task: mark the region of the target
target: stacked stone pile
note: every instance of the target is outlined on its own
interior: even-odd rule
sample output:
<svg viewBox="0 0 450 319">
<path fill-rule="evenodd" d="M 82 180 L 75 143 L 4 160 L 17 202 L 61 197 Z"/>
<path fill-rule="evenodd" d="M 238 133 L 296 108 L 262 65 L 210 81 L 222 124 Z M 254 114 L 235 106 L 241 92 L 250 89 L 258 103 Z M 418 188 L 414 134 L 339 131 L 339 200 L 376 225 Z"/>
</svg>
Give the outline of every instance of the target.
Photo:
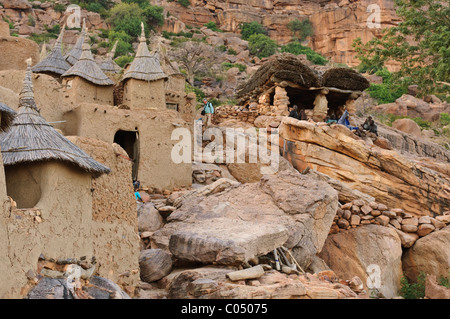
<svg viewBox="0 0 450 319">
<path fill-rule="evenodd" d="M 253 107 L 245 108 L 242 106 L 238 107 L 238 106 L 225 105 L 217 108 L 215 115 L 215 122 L 219 123 L 223 122 L 229 119 L 234 119 L 238 120 L 242 122 L 247 122 L 253 124 L 256 118 L 260 115 L 257 109 Z"/>
<path fill-rule="evenodd" d="M 408 248 L 412 246 L 416 240 L 433 232 L 443 228 L 450 223 L 450 211 L 444 212 L 443 215 L 434 217 L 426 216 L 417 217 L 405 212 L 400 208 L 389 209 L 386 205 L 374 202 L 366 203 L 362 200 L 354 200 L 343 205 L 338 209 L 329 233 L 333 234 L 363 225 L 374 224 L 394 228 L 397 232 L 402 242 L 403 248 Z"/>
</svg>

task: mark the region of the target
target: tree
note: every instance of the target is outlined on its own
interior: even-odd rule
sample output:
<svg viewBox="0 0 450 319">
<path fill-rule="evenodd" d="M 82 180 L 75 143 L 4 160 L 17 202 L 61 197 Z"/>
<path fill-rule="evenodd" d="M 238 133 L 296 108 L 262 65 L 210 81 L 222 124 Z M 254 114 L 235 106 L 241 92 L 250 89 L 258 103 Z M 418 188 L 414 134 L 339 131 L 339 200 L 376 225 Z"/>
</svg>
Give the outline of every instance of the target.
<svg viewBox="0 0 450 319">
<path fill-rule="evenodd" d="M 253 21 L 249 23 L 242 23 L 240 26 L 242 39 L 247 40 L 249 40 L 250 36 L 254 35 L 255 34 L 260 34 L 267 35 L 267 30 L 259 23 L 255 21 Z"/>
<path fill-rule="evenodd" d="M 248 41 L 249 49 L 250 53 L 259 57 L 260 58 L 262 58 L 270 56 L 276 53 L 277 45 L 275 41 L 271 39 L 267 36 L 263 34 L 254 34 L 249 37 Z"/>
<path fill-rule="evenodd" d="M 314 30 L 313 29 L 312 24 L 309 19 L 301 20 L 296 19 L 294 20 L 293 20 L 288 23 L 288 27 L 291 31 L 293 36 L 297 38 L 301 41 L 305 40 L 308 36 L 312 36 L 314 34 Z"/>
<path fill-rule="evenodd" d="M 403 80 L 406 85 L 409 80 L 419 85 L 419 95 L 432 94 L 440 82 L 450 82 L 450 7 L 440 0 L 394 0 L 397 14 L 403 21 L 397 26 L 383 30 L 381 38 L 375 38 L 363 44 L 360 38 L 356 39 L 353 45 L 361 62 L 361 67 L 370 72 L 381 70 L 387 61 L 394 61 L 399 63 L 400 71 L 395 74 L 393 80 L 398 81 Z"/>
<path fill-rule="evenodd" d="M 184 42 L 179 45 L 176 50 L 172 50 L 169 54 L 171 58 L 180 64 L 186 72 L 187 80 L 190 85 L 194 85 L 194 79 L 196 74 L 201 73 L 207 73 L 211 69 L 213 65 L 217 63 L 218 57 L 220 53 L 212 47 L 206 43 L 193 41 L 187 41 L 189 42 Z"/>
<path fill-rule="evenodd" d="M 123 31 L 127 34 L 135 38 L 139 36 L 141 32 L 141 22 L 145 20 L 142 9 L 135 3 L 128 3 L 122 2 L 113 7 L 110 11 L 110 16 L 107 20 L 107 23 L 111 24 L 111 25 L 115 31 Z M 146 25 L 145 21 L 143 25 Z"/>
</svg>

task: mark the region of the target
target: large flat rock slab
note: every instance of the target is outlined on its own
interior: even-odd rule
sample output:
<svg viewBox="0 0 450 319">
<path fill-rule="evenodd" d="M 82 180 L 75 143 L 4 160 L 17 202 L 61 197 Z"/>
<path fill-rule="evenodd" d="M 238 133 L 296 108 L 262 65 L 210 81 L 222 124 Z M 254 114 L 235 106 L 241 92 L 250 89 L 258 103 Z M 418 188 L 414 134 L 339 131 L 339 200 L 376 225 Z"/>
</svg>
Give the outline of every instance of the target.
<svg viewBox="0 0 450 319">
<path fill-rule="evenodd" d="M 232 265 L 236 265 L 241 264 L 256 256 L 266 254 L 284 244 L 288 238 L 288 232 L 286 228 L 280 225 L 274 225 L 255 222 L 249 222 L 236 219 L 226 218 L 204 220 L 187 226 L 171 235 L 169 243 L 169 249 L 174 256 L 180 259 L 205 263 L 212 263 Z"/>
</svg>

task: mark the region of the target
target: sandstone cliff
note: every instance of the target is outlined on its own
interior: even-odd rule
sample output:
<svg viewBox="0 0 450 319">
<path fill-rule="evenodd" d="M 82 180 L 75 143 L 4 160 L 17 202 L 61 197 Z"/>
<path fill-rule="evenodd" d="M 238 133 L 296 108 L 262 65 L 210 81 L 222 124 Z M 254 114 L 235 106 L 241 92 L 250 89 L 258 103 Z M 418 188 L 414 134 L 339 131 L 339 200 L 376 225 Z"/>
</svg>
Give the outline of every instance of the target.
<svg viewBox="0 0 450 319">
<path fill-rule="evenodd" d="M 395 12 L 393 0 L 343 0 L 339 1 L 323 0 L 309 0 L 304 1 L 286 0 L 279 1 L 259 0 L 248 1 L 244 0 L 212 0 L 206 1 L 192 0 L 189 8 L 185 8 L 173 1 L 169 2 L 165 0 L 157 2 L 167 11 L 187 25 L 200 27 L 211 21 L 215 21 L 219 28 L 225 31 L 239 33 L 239 27 L 241 23 L 256 21 L 263 25 L 268 31 L 269 36 L 281 46 L 291 41 L 292 34 L 288 27 L 289 21 L 309 19 L 312 23 L 315 34 L 309 39 L 311 48 L 337 63 L 344 63 L 350 66 L 355 66 L 360 63 L 355 57 L 355 53 L 352 47 L 353 40 L 359 37 L 365 42 L 380 34 L 381 29 L 395 25 L 400 21 Z M 172 21 L 165 26 L 170 28 L 178 25 Z M 379 21 L 379 25 L 374 24 Z"/>
</svg>

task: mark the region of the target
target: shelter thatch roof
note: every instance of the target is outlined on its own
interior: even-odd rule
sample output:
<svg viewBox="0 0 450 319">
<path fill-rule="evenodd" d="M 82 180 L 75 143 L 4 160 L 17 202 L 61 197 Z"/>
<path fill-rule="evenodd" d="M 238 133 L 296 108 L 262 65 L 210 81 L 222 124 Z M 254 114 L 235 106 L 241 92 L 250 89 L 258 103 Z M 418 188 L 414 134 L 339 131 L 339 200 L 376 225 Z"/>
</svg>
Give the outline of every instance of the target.
<svg viewBox="0 0 450 319">
<path fill-rule="evenodd" d="M 66 60 L 70 65 L 74 65 L 80 58 L 82 54 L 82 47 L 85 42 L 86 32 L 87 34 L 86 26 L 86 22 L 84 18 L 83 20 L 83 24 L 80 36 L 77 41 L 75 45 L 64 57 Z"/>
<path fill-rule="evenodd" d="M 65 25 L 64 25 L 58 37 L 54 47 L 50 54 L 32 68 L 32 71 L 36 73 L 49 72 L 61 75 L 68 70 L 71 66 L 64 58 L 62 54 L 62 46 L 61 48 L 62 43 Z"/>
<path fill-rule="evenodd" d="M 250 92 L 260 87 L 263 87 L 268 82 L 275 78 L 279 81 L 286 80 L 307 88 L 320 86 L 320 79 L 316 73 L 293 54 L 282 54 L 270 57 L 268 61 L 258 69 L 250 79 L 238 88 L 237 97 L 241 97 Z"/>
<path fill-rule="evenodd" d="M 275 80 L 277 82 L 286 81 L 298 85 L 306 89 L 326 87 L 331 87 L 344 90 L 362 91 L 369 87 L 369 83 L 366 78 L 354 70 L 347 68 L 334 68 L 323 70 L 318 70 L 305 64 L 302 59 L 295 55 L 287 53 L 283 53 L 269 58 L 267 62 L 260 67 L 250 79 L 237 88 L 237 97 L 240 98 L 246 97 L 251 98 L 256 96 L 273 85 Z"/>
<path fill-rule="evenodd" d="M 19 101 L 19 110 L 14 118 L 10 128 L 6 133 L 0 134 L 0 145 L 4 166 L 26 163 L 50 161 L 60 161 L 72 164 L 94 175 L 99 175 L 105 173 L 109 173 L 110 169 L 96 161 L 68 140 L 51 126 L 45 120 L 40 114 L 35 104 L 31 76 L 31 62 L 29 62 L 28 67 Z"/>
<path fill-rule="evenodd" d="M 0 102 L 0 112 L 1 116 L 0 127 L 0 132 L 3 132 L 7 130 L 10 126 L 13 120 L 16 113 L 13 109 L 9 108 L 7 105 Z"/>
<path fill-rule="evenodd" d="M 325 72 L 322 77 L 322 86 L 327 87 L 333 87 L 345 90 L 362 91 L 368 88 L 370 85 L 369 81 L 366 78 L 356 71 L 352 69 L 339 67 L 340 68 L 332 68 L 326 71 Z"/>
<path fill-rule="evenodd" d="M 148 49 L 145 36 L 144 30 L 143 23 L 141 23 L 141 27 L 142 31 L 139 39 L 140 41 L 135 58 L 129 67 L 125 72 L 122 81 L 132 78 L 140 80 L 149 81 L 153 81 L 161 79 L 167 80 L 167 75 L 163 71 L 161 67 L 159 59 L 156 54 L 151 54 Z"/>
<path fill-rule="evenodd" d="M 106 73 L 119 73 L 121 68 L 120 67 L 113 59 L 114 57 L 118 41 L 116 41 L 111 51 L 111 52 L 108 53 L 106 58 L 100 65 L 101 70 Z"/>
<path fill-rule="evenodd" d="M 83 51 L 81 56 L 79 60 L 68 70 L 61 77 L 78 76 L 92 83 L 103 86 L 114 85 L 114 83 L 100 68 L 95 61 L 93 57 L 88 43 L 83 43 Z"/>
</svg>

